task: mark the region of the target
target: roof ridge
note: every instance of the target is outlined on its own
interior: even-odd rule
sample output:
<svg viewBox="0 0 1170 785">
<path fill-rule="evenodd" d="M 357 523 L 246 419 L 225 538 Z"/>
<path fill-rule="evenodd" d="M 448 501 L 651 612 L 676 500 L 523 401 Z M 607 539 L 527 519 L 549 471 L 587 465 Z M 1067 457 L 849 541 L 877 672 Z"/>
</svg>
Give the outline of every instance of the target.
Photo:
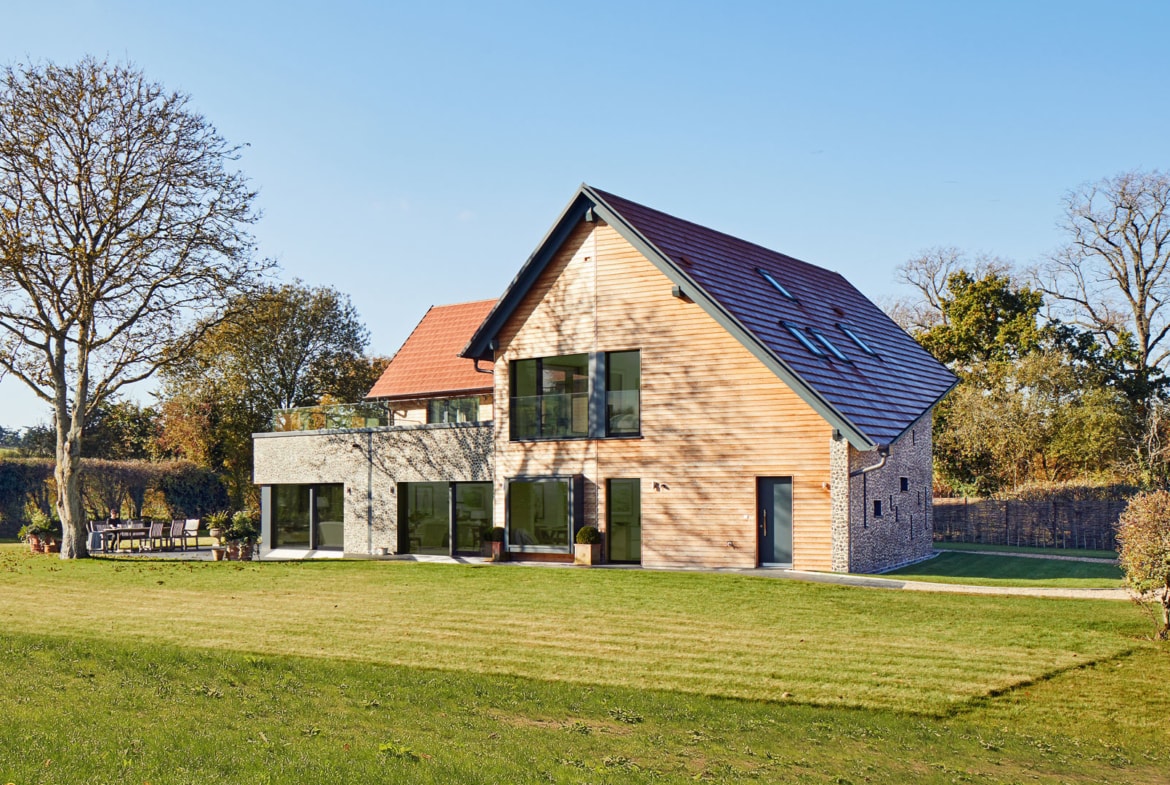
<svg viewBox="0 0 1170 785">
<path fill-rule="evenodd" d="M 697 222 L 692 220 L 680 217 L 613 193 L 585 184 L 585 187 L 606 199 L 616 199 L 627 203 L 636 207 L 680 223 L 687 224 L 703 231 L 718 235 L 739 244 L 753 247 L 765 252 L 770 255 L 780 257 L 786 260 L 827 273 L 847 281 L 840 272 L 809 262 L 765 246 L 761 244 Z"/>
</svg>

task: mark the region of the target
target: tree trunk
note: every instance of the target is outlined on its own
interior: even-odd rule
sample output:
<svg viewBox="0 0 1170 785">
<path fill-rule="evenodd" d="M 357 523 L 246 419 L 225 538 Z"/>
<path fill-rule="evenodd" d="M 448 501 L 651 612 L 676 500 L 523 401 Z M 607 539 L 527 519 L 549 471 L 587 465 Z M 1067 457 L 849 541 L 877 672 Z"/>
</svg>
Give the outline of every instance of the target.
<svg viewBox="0 0 1170 785">
<path fill-rule="evenodd" d="M 64 559 L 83 558 L 88 556 L 86 537 L 86 523 L 82 502 L 80 469 L 81 465 L 80 437 L 81 429 L 74 417 L 64 423 L 58 411 L 56 462 L 54 473 L 57 487 L 56 509 L 62 526 L 62 540 L 60 558 Z"/>
</svg>

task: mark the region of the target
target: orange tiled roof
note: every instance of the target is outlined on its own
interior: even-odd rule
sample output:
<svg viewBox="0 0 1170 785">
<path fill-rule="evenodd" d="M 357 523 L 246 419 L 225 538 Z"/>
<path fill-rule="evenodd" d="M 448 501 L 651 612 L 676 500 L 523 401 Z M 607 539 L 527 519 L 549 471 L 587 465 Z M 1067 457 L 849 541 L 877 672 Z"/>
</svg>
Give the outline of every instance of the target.
<svg viewBox="0 0 1170 785">
<path fill-rule="evenodd" d="M 368 394 L 367 398 L 419 398 L 451 393 L 490 391 L 493 385 L 491 373 L 476 371 L 473 360 L 459 357 L 460 352 L 497 302 L 492 299 L 466 303 L 431 307 L 395 355 L 382 375 Z M 486 371 L 491 365 L 480 365 Z"/>
</svg>

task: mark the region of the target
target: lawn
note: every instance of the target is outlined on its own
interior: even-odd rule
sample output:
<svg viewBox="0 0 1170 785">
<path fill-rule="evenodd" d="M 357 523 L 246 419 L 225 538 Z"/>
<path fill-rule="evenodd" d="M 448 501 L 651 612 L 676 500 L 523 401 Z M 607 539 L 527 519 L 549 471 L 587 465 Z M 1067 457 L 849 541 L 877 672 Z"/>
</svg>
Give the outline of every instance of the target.
<svg viewBox="0 0 1170 785">
<path fill-rule="evenodd" d="M 1122 571 L 1117 565 L 1103 562 L 1085 562 L 1031 558 L 1009 555 L 987 555 L 954 551 L 942 553 L 935 558 L 886 573 L 881 576 L 910 580 L 985 585 L 1076 588 L 1118 588 L 1122 586 Z"/>
<path fill-rule="evenodd" d="M 0 666 L 7 677 L 0 706 L 0 782 L 680 782 L 684 781 L 931 782 L 1166 782 L 1170 735 L 1165 726 L 1170 653 L 1143 640 L 1149 623 L 1128 603 L 937 595 L 839 587 L 737 575 L 358 562 L 246 564 L 103 560 L 66 563 L 0 546 Z"/>
<path fill-rule="evenodd" d="M 1010 553 L 1018 553 L 1108 559 L 1117 559 L 1117 551 L 1073 548 L 1059 548 L 999 545 L 974 543 L 936 541 L 933 546 L 937 550 L 968 551 L 984 551 Z"/>
</svg>

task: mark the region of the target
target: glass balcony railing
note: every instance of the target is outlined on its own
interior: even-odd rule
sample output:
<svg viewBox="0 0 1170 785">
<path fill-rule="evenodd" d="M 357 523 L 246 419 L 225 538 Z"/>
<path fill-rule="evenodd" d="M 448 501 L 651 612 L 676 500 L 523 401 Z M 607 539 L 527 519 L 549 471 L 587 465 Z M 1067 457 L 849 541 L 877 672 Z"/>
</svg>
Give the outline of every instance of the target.
<svg viewBox="0 0 1170 785">
<path fill-rule="evenodd" d="M 283 432 L 334 429 L 353 429 L 391 426 L 392 422 L 391 413 L 384 404 L 373 402 L 310 406 L 288 409 L 277 409 L 273 411 L 271 430 L 275 432 Z"/>
<path fill-rule="evenodd" d="M 588 393 L 574 393 L 570 394 L 547 394 L 536 396 L 517 396 L 511 398 L 512 439 L 544 439 L 584 437 L 588 435 Z"/>
</svg>

